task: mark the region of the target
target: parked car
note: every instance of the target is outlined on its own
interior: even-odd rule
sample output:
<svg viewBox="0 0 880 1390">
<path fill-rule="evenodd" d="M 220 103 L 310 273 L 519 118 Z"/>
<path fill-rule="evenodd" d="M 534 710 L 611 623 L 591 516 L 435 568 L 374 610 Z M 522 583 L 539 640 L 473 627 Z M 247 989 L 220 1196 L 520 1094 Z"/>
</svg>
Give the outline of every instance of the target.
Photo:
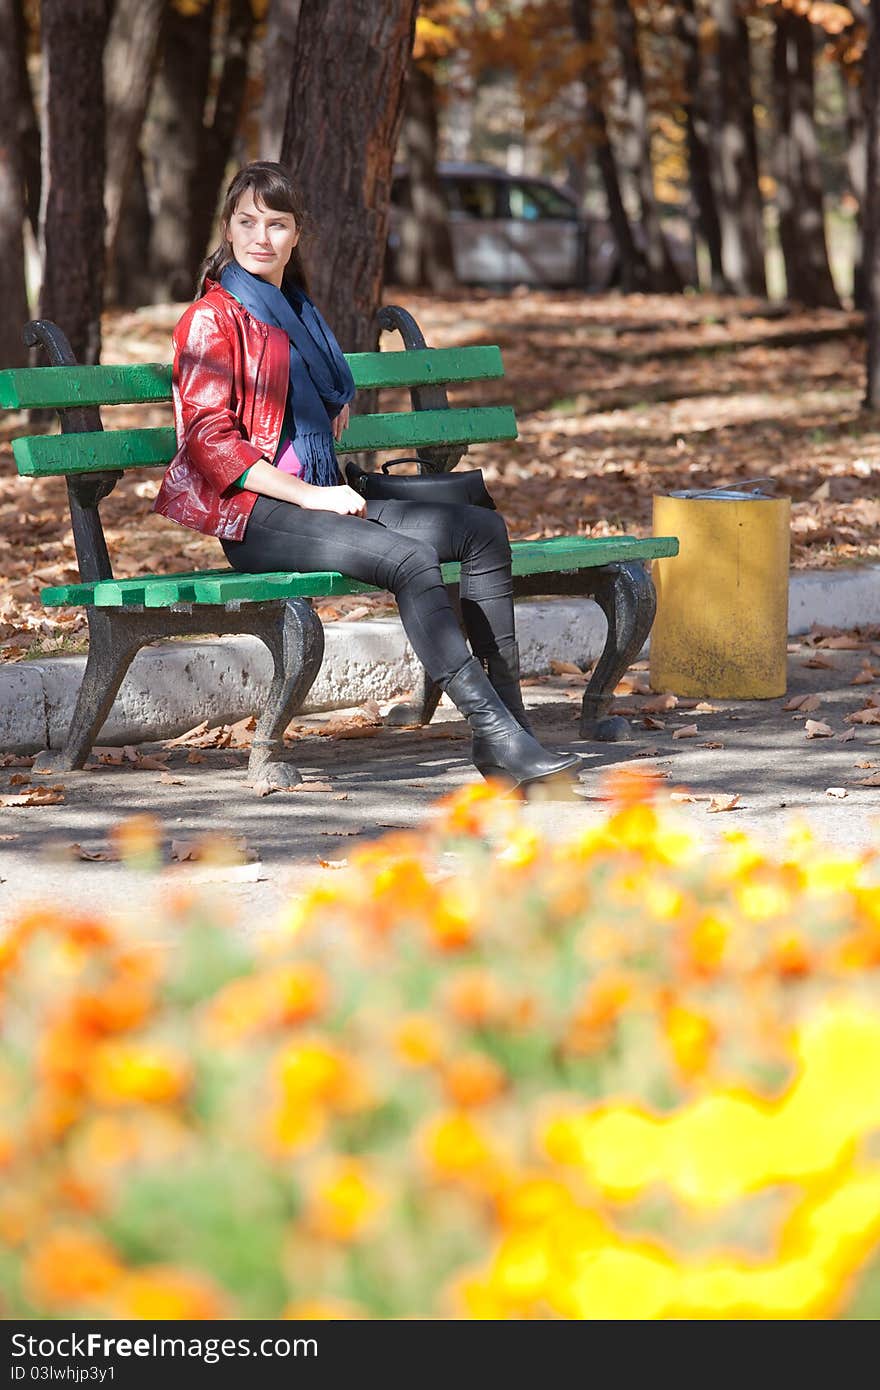
<svg viewBox="0 0 880 1390">
<path fill-rule="evenodd" d="M 575 193 L 544 178 L 513 174 L 487 163 L 441 162 L 437 167 L 438 180 L 447 205 L 456 277 L 462 284 L 573 286 L 599 291 L 613 286 L 619 276 L 617 248 L 608 223 L 582 215 Z M 386 280 L 398 280 L 397 263 L 401 224 L 410 207 L 409 177 L 404 167 L 395 165 L 392 184 L 390 221 L 386 261 Z M 672 254 L 686 279 L 693 279 L 691 248 L 680 239 L 671 244 Z"/>
</svg>

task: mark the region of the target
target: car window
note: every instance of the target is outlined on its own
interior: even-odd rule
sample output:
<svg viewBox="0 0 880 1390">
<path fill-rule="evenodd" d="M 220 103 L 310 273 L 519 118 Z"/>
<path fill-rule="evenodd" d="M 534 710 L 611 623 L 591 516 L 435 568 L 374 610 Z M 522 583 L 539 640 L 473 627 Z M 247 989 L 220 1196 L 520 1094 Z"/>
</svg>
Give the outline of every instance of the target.
<svg viewBox="0 0 880 1390">
<path fill-rule="evenodd" d="M 515 219 L 534 220 L 541 218 L 551 218 L 569 220 L 577 220 L 577 211 L 575 205 L 567 198 L 545 185 L 534 183 L 517 183 L 513 182 L 508 185 L 510 217 Z"/>
<path fill-rule="evenodd" d="M 456 178 L 443 180 L 449 211 L 480 219 L 491 219 L 496 217 L 496 189 L 494 180 L 471 178 Z"/>
</svg>

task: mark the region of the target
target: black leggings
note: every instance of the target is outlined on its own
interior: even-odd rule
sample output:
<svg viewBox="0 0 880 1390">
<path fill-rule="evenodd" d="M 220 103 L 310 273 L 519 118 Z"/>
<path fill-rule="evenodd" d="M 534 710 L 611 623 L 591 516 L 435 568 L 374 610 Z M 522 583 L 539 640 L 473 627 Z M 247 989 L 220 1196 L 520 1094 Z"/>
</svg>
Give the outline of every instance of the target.
<svg viewBox="0 0 880 1390">
<path fill-rule="evenodd" d="M 477 506 L 392 500 L 367 501 L 365 518 L 307 509 L 260 494 L 249 517 L 245 537 L 240 541 L 222 541 L 223 551 L 234 570 L 251 573 L 279 571 L 335 571 L 394 593 L 403 625 L 414 651 L 432 679 L 444 684 L 471 658 L 439 570 L 441 561 L 461 561 L 460 591 L 462 615 L 474 655 L 484 658 L 515 637 L 510 545 L 504 520 L 497 512 Z"/>
</svg>

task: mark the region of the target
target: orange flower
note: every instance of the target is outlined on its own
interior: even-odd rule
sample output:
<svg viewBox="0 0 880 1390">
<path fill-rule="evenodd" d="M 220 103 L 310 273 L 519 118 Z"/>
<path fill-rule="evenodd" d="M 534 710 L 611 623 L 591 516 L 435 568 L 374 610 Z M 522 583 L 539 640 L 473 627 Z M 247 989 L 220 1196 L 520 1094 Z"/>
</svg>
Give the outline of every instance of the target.
<svg viewBox="0 0 880 1390">
<path fill-rule="evenodd" d="M 110 839 L 120 859 L 136 866 L 151 864 L 158 860 L 162 839 L 162 824 L 155 816 L 145 813 L 132 816 L 112 827 L 110 833 Z"/>
<path fill-rule="evenodd" d="M 609 1032 L 633 996 L 633 982 L 624 974 L 609 971 L 592 982 L 584 992 L 571 1017 L 565 1037 L 565 1047 L 573 1053 L 590 1053 L 602 1048 L 607 1042 Z"/>
<path fill-rule="evenodd" d="M 516 816 L 516 805 L 507 798 L 507 789 L 500 783 L 492 781 L 472 784 L 438 800 L 434 805 L 438 817 L 436 824 L 441 833 L 474 837 L 482 836 L 492 829 L 513 826 Z"/>
<path fill-rule="evenodd" d="M 473 940 L 480 905 L 475 886 L 462 882 L 451 882 L 443 885 L 427 923 L 428 933 L 433 945 L 444 951 L 454 951 L 468 946 Z"/>
<path fill-rule="evenodd" d="M 164 1045 L 113 1040 L 99 1044 L 94 1050 L 88 1070 L 88 1085 L 92 1097 L 100 1103 L 112 1105 L 134 1103 L 166 1104 L 178 1100 L 185 1092 L 191 1082 L 191 1066 L 182 1054 Z"/>
<path fill-rule="evenodd" d="M 111 1317 L 151 1321 L 174 1320 L 214 1320 L 227 1319 L 236 1316 L 226 1296 L 207 1277 L 169 1266 L 155 1266 L 129 1273 L 117 1285 L 110 1305 Z"/>
<path fill-rule="evenodd" d="M 688 934 L 687 947 L 689 964 L 698 975 L 710 977 L 716 974 L 722 966 L 730 935 L 730 925 L 714 912 L 710 911 L 702 915 Z"/>
<path fill-rule="evenodd" d="M 503 1016 L 506 1003 L 505 994 L 495 978 L 486 971 L 478 969 L 466 969 L 453 976 L 444 990 L 444 1003 L 451 1013 L 461 1022 L 474 1027 L 485 1027 L 499 1021 Z"/>
<path fill-rule="evenodd" d="M 443 1076 L 444 1087 L 448 1098 L 452 1104 L 463 1107 L 480 1106 L 497 1098 L 504 1090 L 507 1084 L 507 1077 L 503 1070 L 487 1056 L 479 1053 L 470 1053 L 451 1060 L 444 1069 Z"/>
<path fill-rule="evenodd" d="M 292 1025 L 313 1017 L 325 1006 L 327 994 L 326 976 L 316 967 L 306 962 L 279 966 L 231 981 L 218 992 L 207 1006 L 204 1017 L 205 1028 L 211 1039 L 218 1043 L 236 1042 L 262 1031 L 286 1025 Z"/>
<path fill-rule="evenodd" d="M 802 934 L 794 929 L 777 932 L 773 937 L 770 944 L 770 963 L 781 977 L 797 978 L 809 974 L 814 966 L 813 955 Z"/>
<path fill-rule="evenodd" d="M 44 1236 L 27 1255 L 24 1268 L 25 1285 L 29 1297 L 37 1307 L 53 1310 L 94 1298 L 107 1292 L 119 1279 L 122 1268 L 111 1245 L 98 1234 L 74 1228 L 59 1228 Z"/>
<path fill-rule="evenodd" d="M 84 991 L 78 994 L 72 1005 L 72 1023 L 85 1033 L 97 1035 L 131 1030 L 143 1025 L 154 1003 L 153 991 L 142 982 L 124 977 L 114 977 L 100 990 Z"/>
</svg>

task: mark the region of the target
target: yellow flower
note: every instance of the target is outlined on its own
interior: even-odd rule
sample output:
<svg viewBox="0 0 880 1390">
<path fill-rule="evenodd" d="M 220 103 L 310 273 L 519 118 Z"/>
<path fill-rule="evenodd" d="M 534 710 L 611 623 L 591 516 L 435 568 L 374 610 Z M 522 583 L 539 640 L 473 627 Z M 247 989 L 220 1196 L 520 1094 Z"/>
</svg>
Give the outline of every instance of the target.
<svg viewBox="0 0 880 1390">
<path fill-rule="evenodd" d="M 307 1209 L 307 1219 L 311 1230 L 325 1239 L 342 1242 L 350 1242 L 362 1236 L 372 1227 L 387 1204 L 387 1193 L 370 1174 L 368 1166 L 361 1160 L 354 1158 L 336 1158 L 327 1162 L 321 1169 L 311 1188 Z"/>
<path fill-rule="evenodd" d="M 447 1044 L 440 1026 L 437 1021 L 427 1014 L 412 1014 L 398 1021 L 394 1029 L 393 1041 L 396 1054 L 400 1061 L 406 1065 L 415 1067 L 436 1065 L 442 1057 Z"/>
<path fill-rule="evenodd" d="M 24 1267 L 24 1280 L 29 1299 L 39 1308 L 48 1310 L 59 1309 L 94 1298 L 106 1292 L 117 1282 L 123 1270 L 111 1244 L 96 1233 L 75 1228 L 64 1227 L 52 1230 L 36 1244 L 27 1256 Z"/>
<path fill-rule="evenodd" d="M 98 1045 L 94 1050 L 89 1063 L 87 1079 L 91 1096 L 100 1103 L 113 1105 L 132 1103 L 166 1104 L 179 1100 L 191 1084 L 191 1063 L 179 1052 L 163 1044 L 113 1040 Z"/>
<path fill-rule="evenodd" d="M 485 1131 L 465 1112 L 447 1112 L 439 1115 L 424 1126 L 420 1138 L 421 1147 L 433 1175 L 440 1180 L 460 1181 L 483 1190 L 501 1191 L 503 1185 L 501 1169 L 502 1155 Z"/>
<path fill-rule="evenodd" d="M 176 1320 L 212 1320 L 229 1319 L 235 1315 L 226 1296 L 205 1276 L 168 1266 L 158 1265 L 129 1273 L 118 1283 L 109 1306 L 112 1317 L 151 1321 Z"/>
<path fill-rule="evenodd" d="M 684 1078 L 691 1079 L 706 1072 L 717 1037 L 717 1030 L 709 1018 L 695 1011 L 673 1004 L 664 1013 L 664 1030 L 678 1070 Z"/>
</svg>

